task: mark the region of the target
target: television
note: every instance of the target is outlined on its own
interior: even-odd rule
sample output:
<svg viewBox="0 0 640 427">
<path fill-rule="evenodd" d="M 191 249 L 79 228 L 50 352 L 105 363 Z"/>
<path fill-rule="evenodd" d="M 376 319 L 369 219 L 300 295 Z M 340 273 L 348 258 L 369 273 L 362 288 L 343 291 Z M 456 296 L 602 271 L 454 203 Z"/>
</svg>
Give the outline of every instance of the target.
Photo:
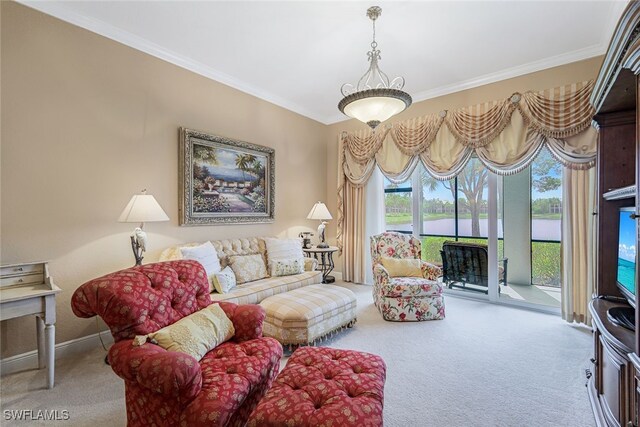
<svg viewBox="0 0 640 427">
<path fill-rule="evenodd" d="M 633 308 L 627 307 L 619 307 L 613 308 L 608 311 L 608 316 L 612 322 L 627 328 L 634 330 L 635 326 L 636 290 L 636 279 L 638 272 L 636 264 L 636 255 L 637 251 L 636 242 L 636 221 L 634 218 L 635 208 L 629 207 L 619 209 L 618 249 L 617 247 L 617 266 L 616 283 L 618 288 Z"/>
</svg>

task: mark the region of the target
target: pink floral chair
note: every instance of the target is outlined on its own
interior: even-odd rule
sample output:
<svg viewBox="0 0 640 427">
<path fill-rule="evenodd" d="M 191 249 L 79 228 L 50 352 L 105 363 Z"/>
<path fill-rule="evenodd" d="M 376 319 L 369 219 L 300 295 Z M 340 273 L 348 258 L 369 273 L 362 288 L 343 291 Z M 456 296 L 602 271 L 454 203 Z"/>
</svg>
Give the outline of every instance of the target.
<svg viewBox="0 0 640 427">
<path fill-rule="evenodd" d="M 394 232 L 387 232 L 370 237 L 374 284 L 373 293 L 374 303 L 386 321 L 417 321 L 443 319 L 446 315 L 442 293 L 443 285 L 436 279 L 443 274 L 439 267 L 424 261 L 421 262 L 422 277 L 391 277 L 380 261 L 382 257 L 388 257 L 400 259 L 421 259 L 421 242 L 413 236 Z"/>
</svg>

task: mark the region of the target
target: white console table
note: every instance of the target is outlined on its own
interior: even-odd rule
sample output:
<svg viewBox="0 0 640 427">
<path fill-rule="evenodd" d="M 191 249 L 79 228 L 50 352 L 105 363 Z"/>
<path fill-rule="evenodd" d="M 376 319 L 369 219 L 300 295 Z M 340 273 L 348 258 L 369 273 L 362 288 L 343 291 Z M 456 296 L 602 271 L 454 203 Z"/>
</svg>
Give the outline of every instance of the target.
<svg viewBox="0 0 640 427">
<path fill-rule="evenodd" d="M 38 369 L 47 368 L 47 388 L 51 389 L 54 385 L 55 357 L 55 326 L 56 314 L 55 297 L 57 293 L 61 291 L 53 282 L 49 276 L 47 262 L 31 263 L 0 266 L 0 321 L 31 315 L 35 315 L 36 319 L 38 354 Z"/>
</svg>

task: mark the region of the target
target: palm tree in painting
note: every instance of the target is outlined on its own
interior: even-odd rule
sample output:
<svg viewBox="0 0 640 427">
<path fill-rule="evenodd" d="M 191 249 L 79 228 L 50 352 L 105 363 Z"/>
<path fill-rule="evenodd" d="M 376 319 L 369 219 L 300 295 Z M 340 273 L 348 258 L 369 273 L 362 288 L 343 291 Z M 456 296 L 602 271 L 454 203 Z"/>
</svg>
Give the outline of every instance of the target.
<svg viewBox="0 0 640 427">
<path fill-rule="evenodd" d="M 264 171 L 264 167 L 263 166 L 260 162 L 256 160 L 253 164 L 251 168 L 251 172 L 256 175 L 256 176 L 259 180 Z"/>
<path fill-rule="evenodd" d="M 243 172 L 243 178 L 246 182 L 246 172 L 253 171 L 252 167 L 257 161 L 256 156 L 249 154 L 244 154 L 240 155 L 236 155 L 235 166 Z"/>
<path fill-rule="evenodd" d="M 246 181 L 247 179 L 244 173 L 247 169 L 247 166 L 249 166 L 249 164 L 247 161 L 247 156 L 243 154 L 236 154 L 236 167 L 242 171 L 242 178 Z"/>
<path fill-rule="evenodd" d="M 212 165 L 217 165 L 218 163 L 216 152 L 214 148 L 206 146 L 198 145 L 194 145 L 194 160 L 204 163 Z"/>
</svg>

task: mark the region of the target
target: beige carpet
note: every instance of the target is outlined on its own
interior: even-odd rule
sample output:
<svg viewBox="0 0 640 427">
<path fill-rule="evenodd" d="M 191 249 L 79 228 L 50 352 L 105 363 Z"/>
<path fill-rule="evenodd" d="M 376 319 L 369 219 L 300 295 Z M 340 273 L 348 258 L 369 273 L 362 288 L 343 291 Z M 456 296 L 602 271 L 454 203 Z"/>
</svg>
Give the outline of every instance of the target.
<svg viewBox="0 0 640 427">
<path fill-rule="evenodd" d="M 411 323 L 384 322 L 372 304 L 369 286 L 345 285 L 358 294 L 358 322 L 354 328 L 337 335 L 322 344 L 376 353 L 383 357 L 388 367 L 385 391 L 385 426 L 595 426 L 589 404 L 585 381 L 584 369 L 588 367 L 592 342 L 589 330 L 564 323 L 559 317 L 451 297 L 446 299 L 447 318 L 442 321 Z M 1 378 L 1 426 L 40 425 L 33 422 L 6 422 L 4 410 L 19 409 L 69 410 L 70 421 L 43 424 L 86 426 L 124 426 L 126 422 L 123 383 L 102 360 L 105 354 L 101 348 L 71 360 L 59 360 L 57 364 L 56 387 L 51 391 L 43 389 L 45 382 L 45 371 L 28 371 Z"/>
</svg>

